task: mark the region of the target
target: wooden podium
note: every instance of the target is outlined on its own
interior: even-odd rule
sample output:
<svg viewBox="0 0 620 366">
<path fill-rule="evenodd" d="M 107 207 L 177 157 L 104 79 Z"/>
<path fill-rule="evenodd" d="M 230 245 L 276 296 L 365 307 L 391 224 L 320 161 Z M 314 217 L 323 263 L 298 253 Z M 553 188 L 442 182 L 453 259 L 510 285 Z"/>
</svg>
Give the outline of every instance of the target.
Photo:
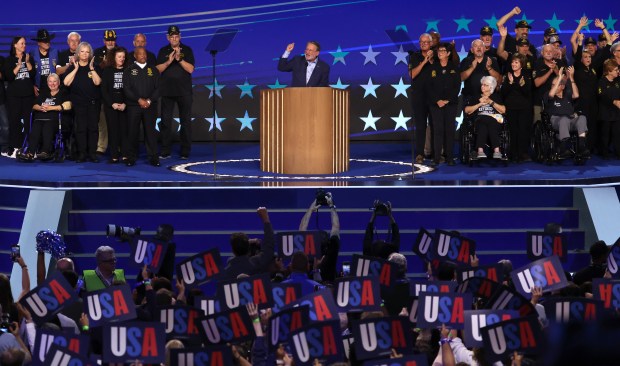
<svg viewBox="0 0 620 366">
<path fill-rule="evenodd" d="M 324 87 L 296 87 L 292 88 L 262 90 L 260 105 L 260 164 L 263 171 L 285 174 L 333 174 L 349 170 L 349 91 Z"/>
</svg>

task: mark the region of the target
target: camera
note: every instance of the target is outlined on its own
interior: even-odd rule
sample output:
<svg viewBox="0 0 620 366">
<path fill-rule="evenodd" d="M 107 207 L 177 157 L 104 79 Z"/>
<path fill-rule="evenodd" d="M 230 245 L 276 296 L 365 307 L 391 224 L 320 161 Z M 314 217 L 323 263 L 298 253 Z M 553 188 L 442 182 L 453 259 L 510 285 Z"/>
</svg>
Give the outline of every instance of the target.
<svg viewBox="0 0 620 366">
<path fill-rule="evenodd" d="M 13 244 L 11 247 L 10 257 L 13 262 L 15 262 L 18 260 L 16 259 L 20 257 L 20 248 L 19 244 Z"/>
<path fill-rule="evenodd" d="M 125 227 L 117 225 L 109 224 L 106 228 L 106 236 L 108 237 L 113 236 L 119 241 L 123 242 L 127 242 L 131 240 L 135 236 L 140 235 L 141 229 L 139 226 L 134 228 L 130 227 Z"/>
<path fill-rule="evenodd" d="M 372 209 L 375 213 L 375 215 L 380 216 L 388 216 L 389 214 L 389 207 L 387 204 L 378 200 L 376 201 L 375 202 L 374 206 Z"/>
<path fill-rule="evenodd" d="M 6 333 L 10 331 L 10 325 L 11 325 L 9 312 L 8 314 L 2 311 L 2 306 L 0 306 L 1 319 L 0 320 L 0 334 L 2 333 Z"/>
<path fill-rule="evenodd" d="M 321 206 L 329 206 L 329 204 L 328 199 L 332 198 L 331 192 L 325 192 L 323 188 L 319 188 L 316 193 L 316 203 Z"/>
</svg>

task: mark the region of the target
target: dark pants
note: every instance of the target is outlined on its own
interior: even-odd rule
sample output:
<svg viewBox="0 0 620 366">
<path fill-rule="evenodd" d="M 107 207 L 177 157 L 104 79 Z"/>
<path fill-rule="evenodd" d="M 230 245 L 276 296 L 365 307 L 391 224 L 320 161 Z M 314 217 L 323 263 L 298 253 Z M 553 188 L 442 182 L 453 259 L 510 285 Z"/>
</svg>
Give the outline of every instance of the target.
<svg viewBox="0 0 620 366">
<path fill-rule="evenodd" d="M 9 142 L 9 122 L 7 112 L 7 108 L 5 104 L 0 104 L 0 149 L 4 150 L 8 146 Z"/>
<path fill-rule="evenodd" d="M 582 112 L 586 117 L 587 121 L 587 125 L 588 131 L 587 136 L 587 146 L 590 151 L 594 151 L 599 148 L 599 131 L 598 131 L 600 127 L 598 119 L 598 103 L 595 99 L 594 101 L 585 101 L 582 103 L 580 105 Z"/>
<path fill-rule="evenodd" d="M 96 154 L 99 130 L 98 126 L 100 113 L 101 103 L 98 99 L 91 102 L 86 104 L 77 103 L 73 103 L 75 135 L 77 142 L 78 158 L 83 158 L 87 156 L 95 158 Z"/>
<path fill-rule="evenodd" d="M 620 158 L 620 121 L 600 121 L 601 123 L 600 135 L 601 145 L 601 155 L 605 157 L 609 156 L 609 146 L 611 142 L 615 151 L 616 157 Z M 590 133 L 588 129 L 588 134 Z"/>
<path fill-rule="evenodd" d="M 9 148 L 22 148 L 24 141 L 24 134 L 28 136 L 30 128 L 30 116 L 34 102 L 34 96 L 18 97 L 7 96 L 7 103 L 6 101 L 9 123 Z M 23 127 L 20 121 L 23 120 Z"/>
<path fill-rule="evenodd" d="M 155 127 L 157 116 L 157 103 L 153 102 L 149 108 L 143 109 L 139 106 L 127 106 L 128 120 L 128 151 L 124 155 L 131 159 L 136 160 L 138 156 L 139 144 L 140 124 L 143 124 L 144 137 L 147 154 L 149 158 L 157 157 L 157 135 Z"/>
<path fill-rule="evenodd" d="M 453 151 L 455 131 L 455 122 L 458 105 L 450 103 L 440 109 L 437 105 L 431 105 L 430 110 L 434 132 L 434 148 L 433 153 L 435 162 L 439 164 L 442 148 L 443 148 L 446 157 L 446 161 L 451 161 L 453 158 Z"/>
<path fill-rule="evenodd" d="M 58 121 L 52 120 L 34 120 L 32 124 L 28 142 L 28 152 L 33 154 L 38 151 L 41 152 L 51 153 L 52 151 L 55 134 L 58 128 Z"/>
<path fill-rule="evenodd" d="M 490 145 L 492 149 L 499 147 L 500 143 L 499 135 L 501 130 L 501 124 L 496 121 L 491 117 L 484 118 L 479 118 L 475 120 L 477 135 L 476 148 L 484 148 L 487 142 L 490 141 Z"/>
<path fill-rule="evenodd" d="M 512 159 L 518 159 L 529 154 L 529 150 L 531 141 L 533 112 L 532 108 L 520 109 L 506 109 L 506 116 L 510 133 L 510 150 L 509 154 Z"/>
<path fill-rule="evenodd" d="M 161 121 L 159 125 L 162 141 L 162 154 L 170 154 L 172 141 L 173 127 L 173 116 L 175 103 L 179 106 L 180 132 L 181 155 L 188 155 L 191 151 L 192 134 L 191 119 L 191 114 L 193 98 L 191 94 L 185 96 L 161 97 Z"/>
<path fill-rule="evenodd" d="M 425 98 L 421 97 L 412 97 L 412 107 L 415 129 L 414 137 L 415 149 L 415 156 L 420 155 L 424 156 L 424 149 L 426 138 L 427 121 L 430 114 L 429 107 Z"/>
<path fill-rule="evenodd" d="M 108 106 L 104 106 L 105 117 L 107 126 L 108 140 L 108 148 L 110 152 L 110 157 L 113 159 L 118 159 L 121 151 L 123 152 L 127 150 L 126 143 L 127 145 L 128 135 L 127 112 L 123 111 L 115 110 Z"/>
</svg>

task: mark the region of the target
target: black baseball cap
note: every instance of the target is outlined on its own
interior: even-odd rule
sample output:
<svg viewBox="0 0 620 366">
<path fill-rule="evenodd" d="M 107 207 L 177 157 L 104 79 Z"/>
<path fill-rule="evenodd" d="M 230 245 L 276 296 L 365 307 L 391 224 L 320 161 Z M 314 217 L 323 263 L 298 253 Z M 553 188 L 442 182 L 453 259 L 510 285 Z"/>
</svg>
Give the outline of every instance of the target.
<svg viewBox="0 0 620 366">
<path fill-rule="evenodd" d="M 493 35 L 493 29 L 489 26 L 485 26 L 481 28 L 480 33 L 481 36 L 486 35 Z"/>
<path fill-rule="evenodd" d="M 597 44 L 596 40 L 592 37 L 587 37 L 584 41 L 584 45 L 591 44 Z"/>
<path fill-rule="evenodd" d="M 526 20 L 521 20 L 516 24 L 515 28 L 526 28 L 531 29 L 531 27 Z"/>
<path fill-rule="evenodd" d="M 553 27 L 549 27 L 545 29 L 544 34 L 545 37 L 553 35 L 557 35 L 558 34 L 557 30 Z"/>
<path fill-rule="evenodd" d="M 115 31 L 110 29 L 111 30 L 105 30 L 104 33 L 104 40 L 107 41 L 113 41 L 117 39 L 117 36 Z"/>
<path fill-rule="evenodd" d="M 517 43 L 518 46 L 530 46 L 530 43 L 528 39 L 526 39 L 520 38 L 522 39 L 518 39 L 516 43 Z"/>
<path fill-rule="evenodd" d="M 598 40 L 599 41 L 607 41 L 607 39 L 605 35 L 606 34 L 601 33 L 600 35 L 599 33 Z"/>
<path fill-rule="evenodd" d="M 177 25 L 172 25 L 168 27 L 167 35 L 176 35 L 180 34 L 180 30 Z"/>
</svg>

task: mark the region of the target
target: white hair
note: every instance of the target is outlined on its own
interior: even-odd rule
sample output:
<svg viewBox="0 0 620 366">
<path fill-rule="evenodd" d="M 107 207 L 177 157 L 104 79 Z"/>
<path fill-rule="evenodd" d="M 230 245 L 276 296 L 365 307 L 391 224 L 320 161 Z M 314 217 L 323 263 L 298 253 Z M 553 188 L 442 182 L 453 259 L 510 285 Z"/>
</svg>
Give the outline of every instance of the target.
<svg viewBox="0 0 620 366">
<path fill-rule="evenodd" d="M 484 47 L 484 42 L 480 39 L 474 39 L 471 44 L 472 49 L 473 48 L 475 43 L 480 42 L 481 42 Z"/>
<path fill-rule="evenodd" d="M 78 54 L 82 47 L 83 49 L 84 47 L 89 49 L 89 62 L 91 58 L 94 57 L 93 53 L 93 49 L 89 42 L 82 42 L 78 45 L 77 50 L 77 52 Z"/>
<path fill-rule="evenodd" d="M 67 41 L 68 40 L 73 36 L 74 36 L 74 35 L 78 37 L 78 41 L 82 40 L 81 39 L 81 35 L 77 32 L 70 32 L 67 37 Z"/>
<path fill-rule="evenodd" d="M 497 85 L 497 80 L 492 76 L 483 76 L 480 81 L 482 85 L 483 84 L 486 84 L 485 83 L 490 85 L 493 91 L 494 91 Z"/>
</svg>

